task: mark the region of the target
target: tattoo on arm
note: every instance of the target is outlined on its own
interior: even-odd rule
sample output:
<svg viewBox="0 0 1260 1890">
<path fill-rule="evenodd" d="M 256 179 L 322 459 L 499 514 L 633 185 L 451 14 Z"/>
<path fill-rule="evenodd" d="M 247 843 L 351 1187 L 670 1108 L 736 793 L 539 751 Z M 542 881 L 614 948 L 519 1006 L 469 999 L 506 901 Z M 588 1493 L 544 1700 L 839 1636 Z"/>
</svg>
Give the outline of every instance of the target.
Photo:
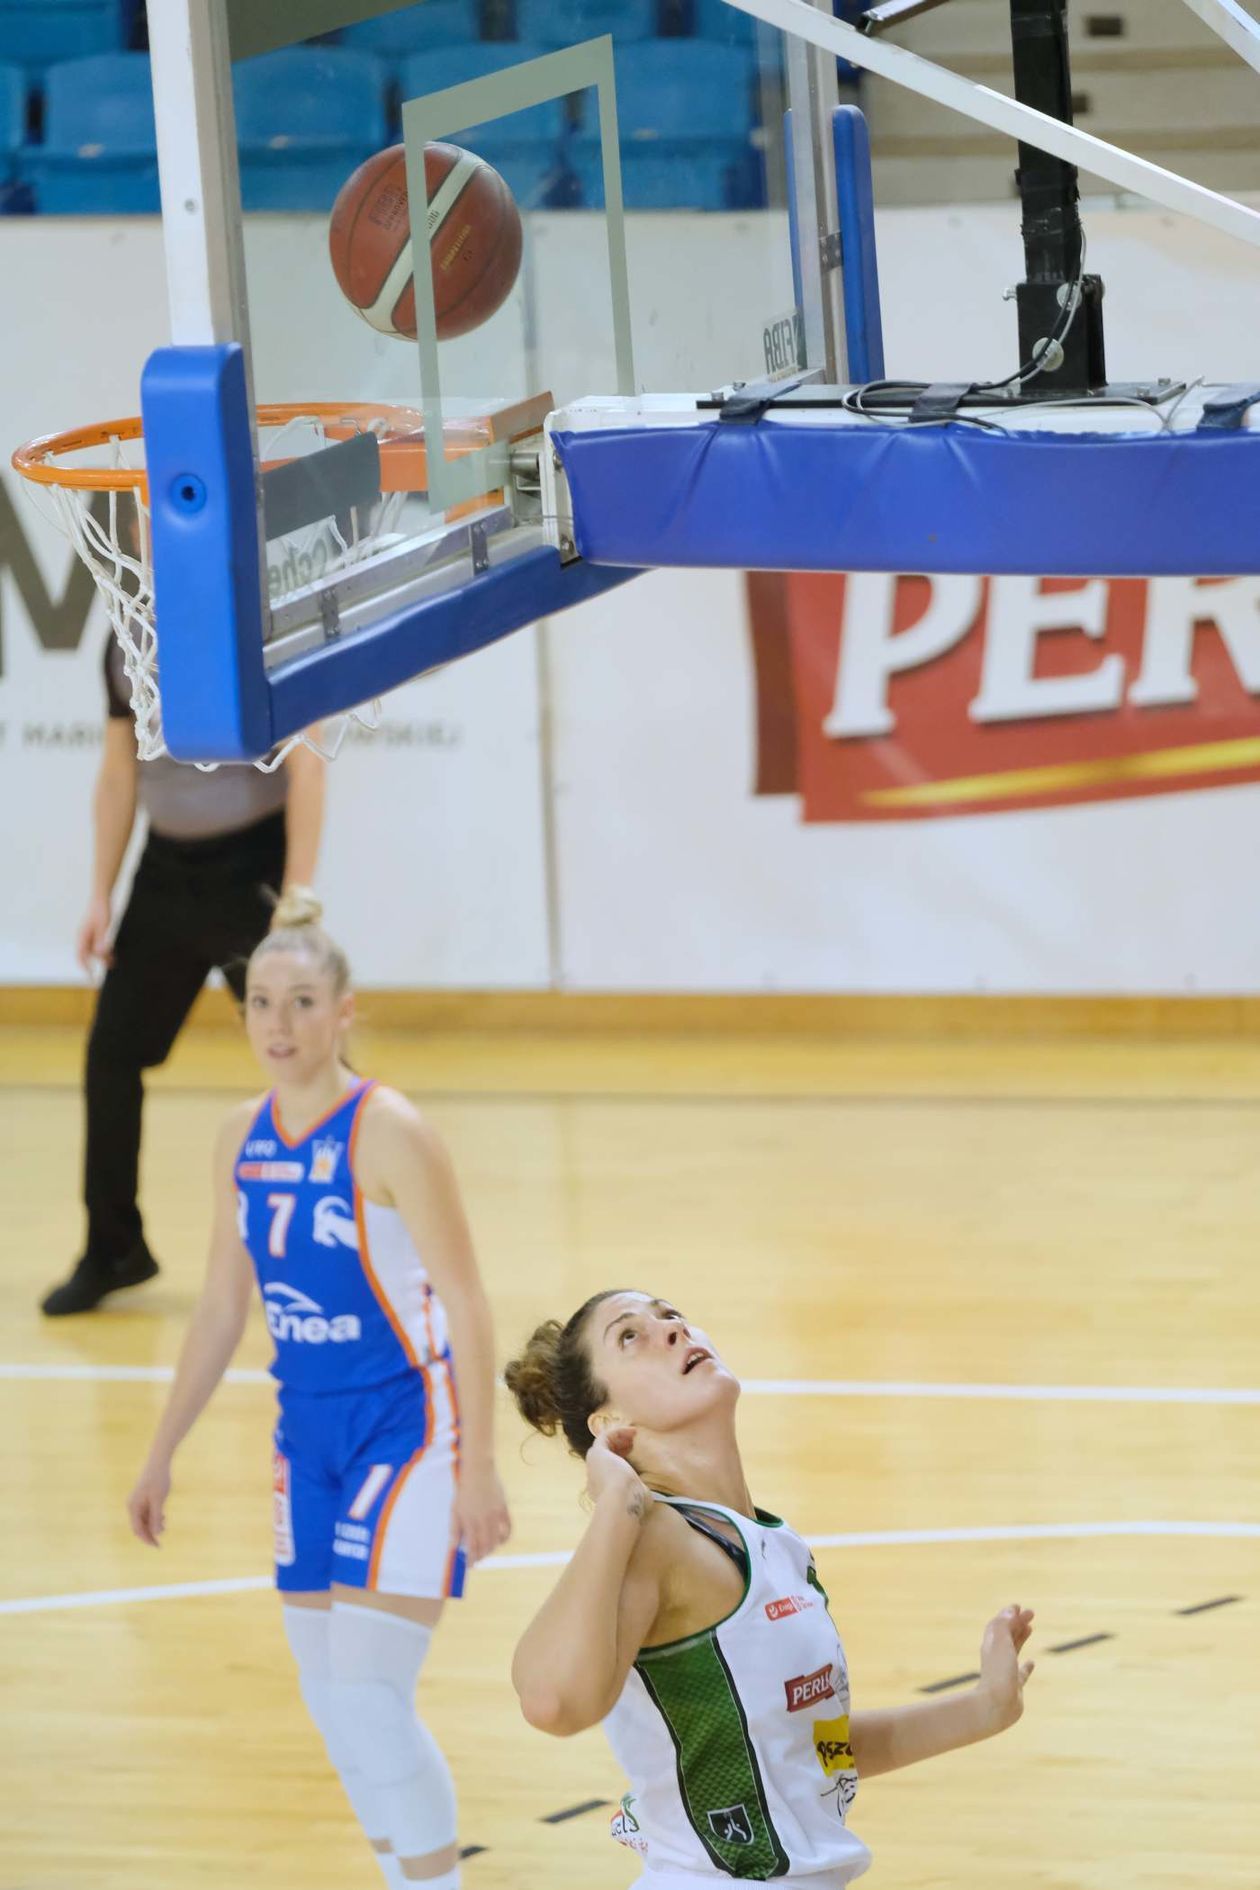
<svg viewBox="0 0 1260 1890">
<path fill-rule="evenodd" d="M 640 1491 L 631 1495 L 627 1508 L 627 1513 L 638 1520 L 642 1521 L 646 1513 L 647 1507 L 646 1495 Z"/>
</svg>

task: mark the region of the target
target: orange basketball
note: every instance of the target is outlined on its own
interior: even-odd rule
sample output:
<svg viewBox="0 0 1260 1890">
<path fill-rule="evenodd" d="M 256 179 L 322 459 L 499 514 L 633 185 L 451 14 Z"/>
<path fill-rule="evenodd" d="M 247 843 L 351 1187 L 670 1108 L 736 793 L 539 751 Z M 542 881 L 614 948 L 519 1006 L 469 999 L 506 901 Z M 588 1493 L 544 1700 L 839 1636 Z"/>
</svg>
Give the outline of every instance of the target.
<svg viewBox="0 0 1260 1890">
<path fill-rule="evenodd" d="M 506 301 L 518 277 L 523 247 L 522 224 L 517 206 L 503 178 L 486 161 L 458 147 L 438 142 L 427 146 L 424 155 L 437 335 L 442 341 L 466 334 L 488 320 Z M 331 262 L 340 288 L 356 311 L 380 333 L 414 339 L 417 333 L 405 150 L 400 143 L 367 159 L 342 186 L 332 210 L 329 231 Z"/>
</svg>

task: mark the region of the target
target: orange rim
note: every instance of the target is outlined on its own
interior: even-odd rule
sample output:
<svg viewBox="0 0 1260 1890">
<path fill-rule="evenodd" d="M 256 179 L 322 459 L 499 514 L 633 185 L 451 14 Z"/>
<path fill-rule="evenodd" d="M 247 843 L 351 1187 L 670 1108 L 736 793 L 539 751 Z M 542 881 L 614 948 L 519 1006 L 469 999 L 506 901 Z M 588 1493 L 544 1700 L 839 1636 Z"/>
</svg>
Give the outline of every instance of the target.
<svg viewBox="0 0 1260 1890">
<path fill-rule="evenodd" d="M 427 458 L 424 442 L 424 416 L 418 411 L 391 403 L 318 402 L 272 403 L 257 407 L 258 426 L 278 427 L 305 416 L 321 421 L 330 440 L 343 440 L 367 429 L 365 423 L 375 423 L 381 450 L 382 489 L 386 491 L 423 491 L 427 489 Z M 131 491 L 147 501 L 147 474 L 143 467 L 68 467 L 58 463 L 64 455 L 143 437 L 142 418 L 134 416 L 37 438 L 15 450 L 10 461 L 15 471 L 34 484 L 90 491 Z M 446 421 L 444 433 L 449 455 L 458 458 L 494 442 L 517 439 L 540 429 L 554 402 L 549 392 L 512 404 L 489 416 Z M 284 458 L 263 461 L 263 471 L 288 462 Z"/>
</svg>

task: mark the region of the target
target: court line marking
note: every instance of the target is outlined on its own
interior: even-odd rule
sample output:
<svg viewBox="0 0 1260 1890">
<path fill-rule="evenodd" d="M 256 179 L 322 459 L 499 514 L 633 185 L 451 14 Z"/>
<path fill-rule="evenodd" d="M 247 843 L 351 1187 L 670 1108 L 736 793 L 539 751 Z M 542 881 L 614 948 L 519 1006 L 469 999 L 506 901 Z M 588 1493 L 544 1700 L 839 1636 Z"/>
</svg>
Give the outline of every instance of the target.
<svg viewBox="0 0 1260 1890">
<path fill-rule="evenodd" d="M 1229 1595 L 1210 1601 L 1182 1608 L 1174 1611 L 1179 1617 L 1189 1617 L 1197 1615 L 1241 1602 L 1245 1598 L 1239 1595 Z"/>
<path fill-rule="evenodd" d="M 545 1824 L 556 1825 L 596 1810 L 608 1807 L 613 1802 L 599 1798 L 594 1798 L 554 1813 L 545 1815 L 538 1821 Z"/>
<path fill-rule="evenodd" d="M 743 1390 L 754 1395 L 865 1398 L 943 1399 L 1046 1402 L 1094 1402 L 1189 1405 L 1260 1405 L 1260 1388 L 1008 1384 L 1000 1383 L 933 1383 L 902 1381 L 763 1380 L 743 1380 Z"/>
<path fill-rule="evenodd" d="M 921 1686 L 916 1690 L 922 1695 L 932 1696 L 978 1681 L 981 1677 L 980 1672 L 969 1672 Z"/>
<path fill-rule="evenodd" d="M 743 1392 L 755 1396 L 1085 1403 L 1090 1402 L 1166 1405 L 1260 1406 L 1260 1388 L 1005 1384 L 951 1382 L 744 1379 Z M 168 1365 L 108 1365 L 0 1362 L 0 1381 L 170 1382 L 175 1368 Z M 239 1385 L 276 1385 L 270 1373 L 262 1368 L 230 1368 L 222 1382 Z"/>
<path fill-rule="evenodd" d="M 91 1364 L 0 1362 L 0 1381 L 152 1382 L 165 1384 L 173 1379 L 175 1367 L 168 1365 Z M 221 1382 L 228 1384 L 275 1385 L 276 1381 L 266 1369 L 244 1368 L 229 1368 Z"/>
<path fill-rule="evenodd" d="M 1160 1521 L 1122 1521 L 855 1532 L 807 1537 L 814 1549 L 940 1545 L 967 1543 L 1132 1538 L 1260 1539 L 1260 1522 Z M 0 1615 L 20 1615 L 193 1597 L 208 1597 L 272 1589 L 271 1576 L 253 1576 L 121 1589 L 0 1600 Z M 570 1560 L 571 1550 L 491 1556 L 482 1566 L 487 1572 L 562 1567 Z"/>
<path fill-rule="evenodd" d="M 1049 1091 L 954 1091 L 778 1090 L 773 1089 L 738 1091 L 704 1088 L 665 1091 L 636 1089 L 598 1091 L 564 1087 L 549 1089 L 454 1088 L 450 1089 L 406 1089 L 402 1092 L 423 1106 L 467 1103 L 504 1104 L 544 1104 L 582 1102 L 597 1105 L 764 1105 L 916 1108 L 920 1107 L 973 1108 L 1128 1109 L 1139 1110 L 1260 1109 L 1260 1095 L 1185 1094 L 1153 1095 L 1135 1093 L 1095 1094 Z M 191 1084 L 165 1084 L 153 1094 L 182 1098 L 224 1098 L 226 1108 L 241 1089 Z M 0 1081 L 0 1093 L 81 1095 L 80 1081 L 37 1083 Z"/>
<path fill-rule="evenodd" d="M 1102 1631 L 1050 1647 L 1046 1650 L 1051 1654 L 1059 1655 L 1089 1647 L 1116 1639 L 1116 1635 L 1110 1631 Z"/>
</svg>

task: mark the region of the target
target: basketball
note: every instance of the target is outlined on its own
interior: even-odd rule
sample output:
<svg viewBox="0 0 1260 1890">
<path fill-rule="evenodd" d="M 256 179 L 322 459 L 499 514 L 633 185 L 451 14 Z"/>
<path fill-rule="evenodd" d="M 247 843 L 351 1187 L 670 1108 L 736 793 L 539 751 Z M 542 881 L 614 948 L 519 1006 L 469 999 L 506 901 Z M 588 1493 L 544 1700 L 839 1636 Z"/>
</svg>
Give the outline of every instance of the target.
<svg viewBox="0 0 1260 1890">
<path fill-rule="evenodd" d="M 465 335 L 487 321 L 506 302 L 519 274 L 523 244 L 522 222 L 514 198 L 497 170 L 476 155 L 449 144 L 433 143 L 424 152 L 437 337 L 442 341 Z M 343 293 L 362 318 L 381 333 L 415 340 L 417 333 L 405 147 L 400 143 L 369 158 L 349 178 L 337 196 L 330 218 L 329 239 L 332 268 Z"/>
</svg>

